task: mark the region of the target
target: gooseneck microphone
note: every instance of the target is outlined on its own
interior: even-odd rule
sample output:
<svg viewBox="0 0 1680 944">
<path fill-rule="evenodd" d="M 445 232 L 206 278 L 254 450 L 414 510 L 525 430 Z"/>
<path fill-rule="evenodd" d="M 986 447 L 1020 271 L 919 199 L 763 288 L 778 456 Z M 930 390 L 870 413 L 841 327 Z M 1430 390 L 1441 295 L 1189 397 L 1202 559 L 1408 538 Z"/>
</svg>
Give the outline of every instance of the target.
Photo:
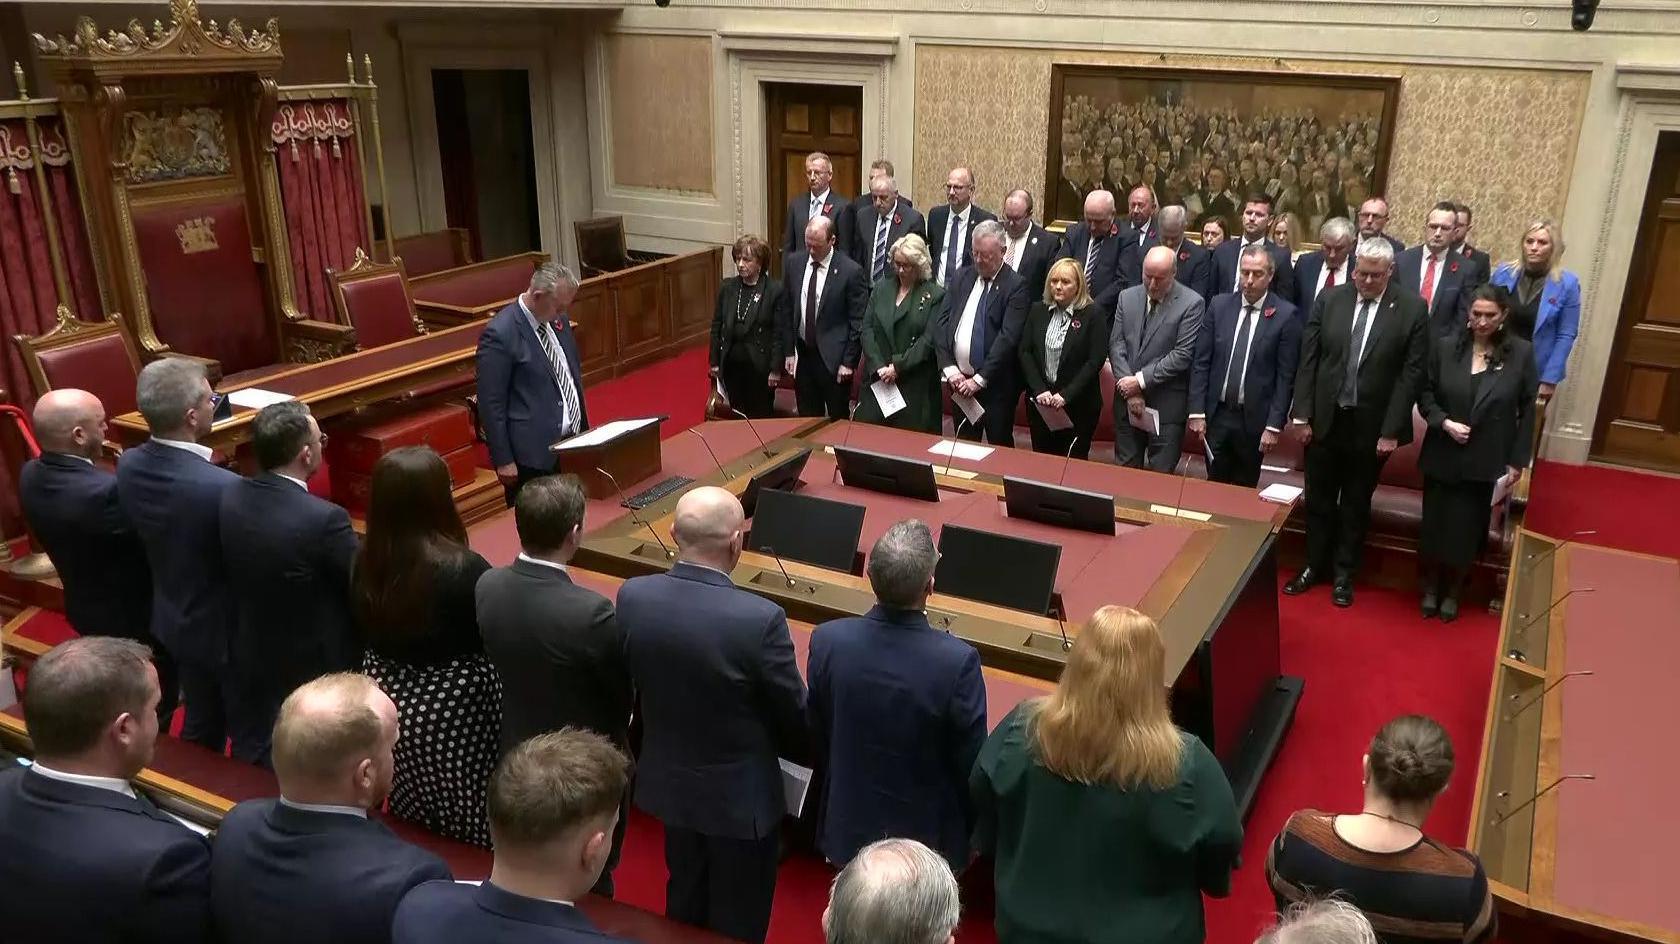
<svg viewBox="0 0 1680 944">
<path fill-rule="evenodd" d="M 1525 556 L 1526 561 L 1524 569 L 1525 574 L 1537 567 L 1540 563 L 1554 555 L 1565 546 L 1574 543 L 1574 538 L 1595 535 L 1599 532 L 1595 529 L 1574 531 L 1568 538 L 1555 544 L 1547 550 L 1538 554 L 1529 554 Z"/>
<path fill-rule="evenodd" d="M 675 554 L 663 541 L 649 523 L 640 517 L 635 508 L 628 508 L 633 522 L 642 526 L 651 534 L 668 560 L 674 559 Z M 594 471 L 607 478 L 618 493 L 622 502 L 626 501 L 625 494 L 613 475 L 602 468 L 596 467 Z"/>
<path fill-rule="evenodd" d="M 1527 621 L 1511 635 L 1515 637 L 1521 637 L 1526 642 L 1526 633 L 1528 629 L 1540 620 L 1544 618 L 1555 608 L 1576 593 L 1588 593 L 1595 592 L 1595 588 L 1582 587 L 1569 590 L 1539 613 Z M 1526 655 L 1519 649 L 1513 647 L 1507 655 L 1519 661 L 1526 661 Z"/>
<path fill-rule="evenodd" d="M 1065 477 L 1071 464 L 1071 455 L 1077 446 L 1079 437 L 1075 436 L 1069 446 L 1058 482 L 1059 486 L 1065 484 Z"/>
<path fill-rule="evenodd" d="M 1538 800 L 1565 781 L 1572 780 L 1595 780 L 1596 776 L 1592 774 L 1567 774 L 1558 778 L 1517 807 L 1490 821 L 1490 826 L 1498 826 Z M 1509 791 L 1500 791 L 1495 795 L 1501 799 L 1509 798 Z"/>
<path fill-rule="evenodd" d="M 757 440 L 761 448 L 763 455 L 767 458 L 773 457 L 773 453 L 768 448 L 761 436 L 756 432 L 756 428 L 749 417 L 738 409 L 731 408 L 730 412 L 739 417 L 746 422 L 755 439 Z M 854 413 L 856 408 L 852 408 Z"/>
<path fill-rule="evenodd" d="M 713 460 L 723 480 L 727 482 L 729 477 L 715 453 L 709 445 L 703 434 L 699 431 L 698 427 L 690 427 L 687 432 L 694 434 L 702 443 L 709 455 Z"/>
<path fill-rule="evenodd" d="M 847 422 L 848 424 L 839 448 L 844 449 L 848 446 L 850 433 L 855 423 L 855 413 L 861 405 L 861 401 L 853 404 L 849 412 Z M 831 483 L 839 481 L 839 461 L 837 453 L 835 459 L 835 467 L 831 477 Z"/>
<path fill-rule="evenodd" d="M 781 559 L 772 546 L 761 546 L 759 550 L 770 555 L 776 563 L 785 581 L 788 588 L 795 588 L 798 582 L 788 574 Z"/>
<path fill-rule="evenodd" d="M 1502 723 L 1509 723 L 1530 709 L 1536 704 L 1542 702 L 1546 694 L 1569 678 L 1581 676 L 1591 676 L 1596 673 L 1592 670 L 1577 670 L 1565 673 L 1547 685 L 1524 705 L 1502 718 Z M 1520 694 L 1511 694 L 1510 699 L 1514 702 L 1520 698 Z"/>
</svg>

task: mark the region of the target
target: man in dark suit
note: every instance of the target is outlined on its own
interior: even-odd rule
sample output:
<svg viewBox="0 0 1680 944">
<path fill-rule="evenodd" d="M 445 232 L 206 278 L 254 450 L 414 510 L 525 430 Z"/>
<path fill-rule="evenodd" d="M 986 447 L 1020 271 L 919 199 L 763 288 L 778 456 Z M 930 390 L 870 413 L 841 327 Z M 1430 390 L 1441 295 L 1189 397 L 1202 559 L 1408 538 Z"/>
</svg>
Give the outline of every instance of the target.
<svg viewBox="0 0 1680 944">
<path fill-rule="evenodd" d="M 995 221 L 996 215 L 972 203 L 977 182 L 969 169 L 959 167 L 950 170 L 945 187 L 948 204 L 930 208 L 927 218 L 927 236 L 936 282 L 948 288 L 957 272 L 973 263 L 972 243 L 976 227 L 986 221 Z"/>
<path fill-rule="evenodd" d="M 871 550 L 867 569 L 877 604 L 862 617 L 835 620 L 819 625 L 812 636 L 808 669 L 813 753 L 827 768 L 827 781 L 818 822 L 818 848 L 829 862 L 842 867 L 869 842 L 888 836 L 916 839 L 937 849 L 956 870 L 967 866 L 974 819 L 968 797 L 968 777 L 986 735 L 986 698 L 978 651 L 965 641 L 930 626 L 924 610 L 938 556 L 928 525 L 911 519 L 893 525 Z"/>
<path fill-rule="evenodd" d="M 1344 217 L 1332 217 L 1324 222 L 1319 231 L 1321 249 L 1302 254 L 1296 262 L 1296 287 L 1294 301 L 1297 319 L 1304 323 L 1319 294 L 1327 290 L 1351 282 L 1353 269 L 1352 253 L 1356 240 L 1356 231 L 1351 221 Z"/>
<path fill-rule="evenodd" d="M 1454 232 L 1452 248 L 1459 256 L 1475 263 L 1479 270 L 1481 282 L 1486 282 L 1492 275 L 1491 258 L 1487 252 L 1471 245 L 1468 240 L 1473 224 L 1473 214 L 1470 206 L 1463 203 L 1453 203 L 1456 223 Z"/>
<path fill-rule="evenodd" d="M 738 499 L 722 488 L 701 486 L 679 499 L 672 530 L 679 558 L 667 573 L 631 578 L 621 588 L 617 599 L 631 674 L 639 692 L 644 735 L 634 797 L 637 806 L 663 823 L 668 874 L 666 916 L 754 944 L 764 940 L 774 895 L 781 819 L 787 810 L 778 756 L 800 761 L 805 754 L 804 689 L 782 607 L 734 585 L 729 578 L 742 552 L 745 519 Z"/>
<path fill-rule="evenodd" d="M 849 246 L 849 232 L 851 226 L 848 201 L 832 191 L 833 168 L 829 156 L 821 152 L 813 152 L 806 157 L 804 165 L 807 191 L 792 198 L 789 203 L 785 225 L 783 250 L 785 270 L 787 256 L 799 251 L 808 225 L 813 219 L 820 217 L 830 220 L 832 234 L 838 243 L 843 234 L 848 240 L 841 248 L 844 253 Z"/>
<path fill-rule="evenodd" d="M 1206 184 L 1203 189 L 1187 197 L 1187 207 L 1198 226 L 1213 218 L 1221 219 L 1229 227 L 1237 216 L 1237 197 L 1228 188 L 1227 173 L 1223 167 L 1216 165 L 1209 168 L 1206 173 Z"/>
<path fill-rule="evenodd" d="M 29 526 L 52 561 L 64 587 L 66 617 L 78 634 L 113 636 L 143 642 L 151 648 L 162 691 L 158 719 L 168 722 L 180 694 L 173 660 L 151 635 L 152 576 L 140 539 L 119 503 L 115 475 L 95 465 L 102 452 L 106 426 L 104 409 L 97 397 L 85 391 L 66 388 L 49 391 L 37 400 L 32 424 L 43 453 L 23 466 L 19 480 L 19 498 Z"/>
<path fill-rule="evenodd" d="M 1176 278 L 1180 283 L 1205 299 L 1210 296 L 1212 280 L 1211 274 L 1212 252 L 1184 238 L 1188 220 L 1187 209 L 1180 205 L 1170 205 L 1162 208 L 1157 215 L 1157 235 L 1147 238 L 1136 256 L 1138 267 L 1136 282 L 1131 282 L 1132 276 L 1128 274 L 1128 284 L 1141 283 L 1141 259 L 1148 250 L 1158 245 L 1166 246 L 1177 255 Z"/>
<path fill-rule="evenodd" d="M 1189 429 L 1204 440 L 1212 457 L 1208 472 L 1210 480 L 1253 488 L 1259 484 L 1263 456 L 1273 448 L 1287 422 L 1299 354 L 1301 326 L 1291 303 L 1270 290 L 1273 262 L 1270 254 L 1259 247 L 1250 247 L 1240 256 L 1241 291 L 1217 296 L 1208 305 L 1208 316 L 1199 334 L 1191 377 Z"/>
<path fill-rule="evenodd" d="M 1079 262 L 1084 268 L 1088 290 L 1098 311 L 1111 319 L 1123 284 L 1120 273 L 1121 252 L 1126 243 L 1126 231 L 1115 223 L 1116 208 L 1113 195 L 1107 191 L 1097 189 L 1085 198 L 1084 219 L 1067 230 L 1058 258 L 1070 258 Z"/>
<path fill-rule="evenodd" d="M 783 317 L 792 320 L 782 328 L 782 335 L 794 337 L 795 356 L 785 359 L 784 370 L 794 375 L 797 407 L 800 416 L 826 416 L 832 419 L 848 418 L 853 378 L 861 353 L 861 328 L 871 286 L 863 269 L 847 255 L 837 251 L 832 223 L 823 217 L 810 222 L 805 232 L 806 251 L 789 255 L 783 270 L 783 283 L 790 303 L 783 308 Z"/>
<path fill-rule="evenodd" d="M 1333 579 L 1332 601 L 1340 607 L 1353 604 L 1353 580 L 1360 562 L 1372 495 L 1385 459 L 1412 438 L 1412 413 L 1429 343 L 1428 318 L 1421 298 L 1392 282 L 1393 252 L 1385 240 L 1372 239 L 1357 247 L 1353 284 L 1323 291 L 1318 297 L 1303 333 L 1291 427 L 1306 446 L 1306 516 L 1307 564 L 1284 588 L 1285 594 L 1300 595 L 1329 576 Z"/>
<path fill-rule="evenodd" d="M 1020 274 L 1025 285 L 1030 302 L 1042 298 L 1049 268 L 1060 248 L 1059 238 L 1042 227 L 1033 218 L 1034 202 L 1030 192 L 1018 188 L 1007 195 L 1002 206 L 1001 222 L 1005 229 L 1005 264 Z"/>
<path fill-rule="evenodd" d="M 177 666 L 185 709 L 182 738 L 223 753 L 230 734 L 235 735 L 234 755 L 249 761 L 259 757 L 263 746 L 240 721 L 244 707 L 229 669 L 230 646 L 238 618 L 222 552 L 220 518 L 221 493 L 239 481 L 240 476 L 212 462 L 212 450 L 196 441 L 210 430 L 217 401 L 200 363 L 183 358 L 161 358 L 143 367 L 137 382 L 137 405 L 153 434 L 147 442 L 124 451 L 117 466 L 118 502 L 144 544 L 153 579 L 151 633 L 169 652 Z"/>
<path fill-rule="evenodd" d="M 1396 257 L 1405 250 L 1404 243 L 1386 233 L 1386 225 L 1389 220 L 1389 207 L 1385 199 L 1379 196 L 1373 196 L 1351 205 L 1356 207 L 1356 220 L 1359 236 L 1358 241 L 1359 245 L 1374 240 L 1386 241 Z"/>
<path fill-rule="evenodd" d="M 1115 456 L 1119 464 L 1171 474 L 1177 466 L 1189 410 L 1190 373 L 1206 302 L 1175 279 L 1176 258 L 1167 247 L 1153 247 L 1143 261 L 1143 284 L 1129 288 L 1121 294 L 1110 340 L 1110 362 L 1114 378 Z M 1149 425 L 1148 409 L 1155 410 L 1159 429 L 1146 429 L 1136 424 Z"/>
<path fill-rule="evenodd" d="M 1159 208 L 1154 190 L 1146 184 L 1132 187 L 1128 195 L 1128 217 L 1127 222 L 1132 234 L 1132 243 L 1141 250 L 1148 244 L 1158 244 L 1160 235 L 1156 220 L 1156 215 Z"/>
<path fill-rule="evenodd" d="M 382 944 L 389 941 L 395 908 L 408 891 L 427 881 L 452 879 L 450 868 L 437 856 L 401 840 L 367 814 L 383 805 L 392 783 L 399 716 L 395 704 L 365 675 L 337 672 L 310 681 L 285 698 L 272 733 L 273 765 L 279 785 L 280 798 L 249 800 L 236 805 L 223 819 L 216 832 L 211 869 L 211 905 L 219 938 L 244 944 L 288 944 L 299 941 L 331 941 L 337 944 Z"/>
<path fill-rule="evenodd" d="M 1275 275 L 1272 281 L 1277 293 L 1286 298 L 1294 297 L 1294 274 L 1289 250 L 1271 241 L 1268 235 L 1272 216 L 1272 198 L 1261 190 L 1247 196 L 1241 214 L 1241 234 L 1239 238 L 1225 241 L 1213 251 L 1210 297 L 1237 291 L 1239 287 L 1239 256 L 1243 249 L 1251 245 L 1263 246 L 1273 259 Z"/>
<path fill-rule="evenodd" d="M 34 662 L 23 698 L 23 710 L 34 750 L 34 766 L 0 770 L 0 888 L 4 888 L 4 938 L 20 942 L 136 942 L 196 944 L 213 940 L 209 910 L 211 854 L 207 841 L 136 793 L 130 782 L 151 759 L 158 731 L 157 708 L 161 693 L 147 647 L 131 640 L 92 635 L 64 642 Z"/>
<path fill-rule="evenodd" d="M 1444 337 L 1464 329 L 1472 294 L 1481 277 L 1475 264 L 1451 251 L 1451 239 L 1456 226 L 1456 214 L 1451 203 L 1436 204 L 1426 217 L 1425 242 L 1396 256 L 1396 278 L 1403 287 L 1418 294 L 1425 303 L 1429 314 L 1432 338 Z"/>
<path fill-rule="evenodd" d="M 894 166 L 890 160 L 878 159 L 870 164 L 869 177 L 860 195 L 853 200 L 848 208 L 848 233 L 843 235 L 842 242 L 846 245 L 855 248 L 857 244 L 857 233 L 859 232 L 858 215 L 873 203 L 873 182 L 882 177 L 896 178 Z M 913 202 L 901 193 L 897 197 L 897 204 L 903 208 L 913 207 Z"/>
<path fill-rule="evenodd" d="M 1025 279 L 1004 264 L 1004 228 L 994 220 L 979 224 L 974 241 L 974 265 L 959 271 L 943 298 L 934 346 L 940 367 L 953 395 L 953 417 L 958 435 L 978 442 L 983 437 L 995 445 L 1014 446 L 1014 419 L 1020 392 L 1018 347 L 1029 301 Z M 977 420 L 971 417 L 958 397 L 973 401 L 984 412 Z"/>
<path fill-rule="evenodd" d="M 536 478 L 522 490 L 513 511 L 522 549 L 513 564 L 482 575 L 476 587 L 477 619 L 487 654 L 503 684 L 501 743 L 504 754 L 533 736 L 570 726 L 598 732 L 628 752 L 633 690 L 624 654 L 624 641 L 611 600 L 572 581 L 565 567 L 581 544 L 586 497 L 575 475 Z M 622 845 L 625 819 L 621 816 L 614 832 L 611 855 L 594 891 L 611 898 L 614 872 Z"/>
<path fill-rule="evenodd" d="M 248 706 L 238 722 L 250 728 L 235 738 L 263 745 L 256 761 L 267 764 L 270 735 L 282 701 L 299 685 L 326 673 L 352 670 L 361 664 L 361 649 L 349 603 L 350 572 L 359 544 L 345 508 L 309 494 L 307 482 L 321 464 L 325 438 L 305 404 L 294 400 L 263 407 L 251 423 L 253 450 L 261 473 L 233 483 L 222 493 L 220 515 L 221 548 L 236 605 L 237 627 L 231 651 L 234 676 Z"/>
<path fill-rule="evenodd" d="M 620 799 L 629 785 L 630 760 L 606 738 L 592 732 L 568 729 L 527 740 L 502 759 L 488 787 L 487 815 L 495 852 L 490 878 L 477 886 L 446 881 L 431 881 L 410 891 L 397 909 L 390 940 L 394 944 L 458 944 L 493 941 L 502 944 L 613 944 L 624 940 L 600 931 L 574 904 L 589 891 L 606 862 Z"/>
<path fill-rule="evenodd" d="M 565 266 L 552 262 L 541 265 L 533 274 L 527 291 L 489 321 L 479 339 L 476 358 L 479 422 L 508 506 L 512 507 L 520 487 L 529 480 L 553 472 L 556 463 L 550 445 L 589 429 L 580 362 L 568 312 L 580 286 L 577 277 Z"/>
<path fill-rule="evenodd" d="M 851 257 L 862 268 L 870 285 L 891 273 L 891 249 L 897 240 L 910 233 L 924 235 L 925 225 L 920 212 L 899 202 L 896 180 L 889 176 L 878 176 L 871 182 L 873 200 L 852 215 L 854 230 Z"/>
</svg>

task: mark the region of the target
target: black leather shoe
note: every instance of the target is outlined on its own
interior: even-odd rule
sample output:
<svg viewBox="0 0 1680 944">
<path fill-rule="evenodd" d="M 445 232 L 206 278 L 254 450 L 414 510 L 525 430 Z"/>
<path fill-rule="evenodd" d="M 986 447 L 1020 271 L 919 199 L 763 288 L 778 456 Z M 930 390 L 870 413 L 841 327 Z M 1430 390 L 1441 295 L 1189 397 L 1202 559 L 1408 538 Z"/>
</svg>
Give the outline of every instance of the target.
<svg viewBox="0 0 1680 944">
<path fill-rule="evenodd" d="M 1432 588 L 1423 593 L 1421 604 L 1421 610 L 1423 618 L 1428 619 L 1436 616 L 1440 608 L 1437 591 Z"/>
<path fill-rule="evenodd" d="M 1311 567 L 1305 567 L 1282 588 L 1284 593 L 1288 595 L 1302 595 L 1321 580 Z"/>
<path fill-rule="evenodd" d="M 1455 621 L 1459 613 L 1459 604 L 1456 596 L 1446 596 L 1440 601 L 1439 612 L 1440 620 L 1444 623 Z"/>
<path fill-rule="evenodd" d="M 1351 607 L 1354 598 L 1352 578 L 1338 578 L 1333 582 L 1332 593 L 1332 602 L 1339 607 Z"/>
</svg>

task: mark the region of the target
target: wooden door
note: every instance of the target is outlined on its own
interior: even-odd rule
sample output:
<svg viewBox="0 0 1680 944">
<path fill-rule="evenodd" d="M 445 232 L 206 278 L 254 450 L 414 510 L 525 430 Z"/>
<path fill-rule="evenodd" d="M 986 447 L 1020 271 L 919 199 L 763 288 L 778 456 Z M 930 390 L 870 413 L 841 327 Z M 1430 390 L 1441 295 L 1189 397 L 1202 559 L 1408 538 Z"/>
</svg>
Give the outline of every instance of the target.
<svg viewBox="0 0 1680 944">
<path fill-rule="evenodd" d="M 841 86 L 775 83 L 766 85 L 767 145 L 766 232 L 772 251 L 775 272 L 779 275 L 788 204 L 795 195 L 807 192 L 804 165 L 805 157 L 815 150 L 829 154 L 834 168 L 831 190 L 836 200 L 851 201 L 861 192 L 861 87 Z"/>
<path fill-rule="evenodd" d="M 1611 361 L 1602 396 L 1593 449 L 1594 456 L 1607 461 L 1680 472 L 1680 133 L 1670 132 L 1660 136 L 1639 228 Z"/>
</svg>

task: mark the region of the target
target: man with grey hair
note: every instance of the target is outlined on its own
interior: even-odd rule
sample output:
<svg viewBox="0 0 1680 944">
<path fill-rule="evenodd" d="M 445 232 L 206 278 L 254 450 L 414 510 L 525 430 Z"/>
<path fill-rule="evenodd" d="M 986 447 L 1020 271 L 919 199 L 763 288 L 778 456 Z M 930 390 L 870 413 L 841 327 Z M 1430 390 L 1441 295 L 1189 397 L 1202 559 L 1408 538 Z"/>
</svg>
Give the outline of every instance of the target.
<svg viewBox="0 0 1680 944">
<path fill-rule="evenodd" d="M 881 836 L 902 836 L 929 844 L 958 870 L 966 865 L 973 820 L 967 781 L 986 735 L 986 696 L 979 655 L 973 645 L 930 625 L 925 610 L 939 556 L 927 524 L 913 519 L 894 524 L 874 545 L 868 558 L 868 574 L 877 602 L 864 616 L 837 619 L 818 626 L 812 635 L 808 668 L 810 725 L 818 758 L 829 773 L 818 820 L 817 847 L 830 862 L 845 866 L 864 845 Z"/>
<path fill-rule="evenodd" d="M 1350 902 L 1332 898 L 1295 905 L 1282 915 L 1273 927 L 1256 940 L 1256 944 L 1378 944 L 1372 925 L 1366 915 Z"/>
<path fill-rule="evenodd" d="M 1319 295 L 1327 290 L 1351 281 L 1353 271 L 1352 252 L 1357 236 L 1354 224 L 1345 217 L 1331 217 L 1321 225 L 1319 233 L 1320 249 L 1302 255 L 1296 263 L 1296 295 L 1293 300 L 1297 309 L 1297 316 L 1304 322 Z"/>
<path fill-rule="evenodd" d="M 148 441 L 121 454 L 117 472 L 118 499 L 145 547 L 153 578 L 152 633 L 176 661 L 185 709 L 182 737 L 222 754 L 230 734 L 235 734 L 234 755 L 250 761 L 261 755 L 261 743 L 248 737 L 249 727 L 240 724 L 242 706 L 236 696 L 229 663 L 231 639 L 238 618 L 220 544 L 221 494 L 239 480 L 239 475 L 213 462 L 213 451 L 197 441 L 210 430 L 219 397 L 213 393 L 201 362 L 168 356 L 146 365 L 138 375 L 137 404 L 152 433 Z"/>
<path fill-rule="evenodd" d="M 578 292 L 578 279 L 567 267 L 550 261 L 537 268 L 526 291 L 489 321 L 479 339 L 476 361 L 479 420 L 497 476 L 504 488 L 507 505 L 512 507 L 520 487 L 528 480 L 554 472 L 556 461 L 550 445 L 589 429 L 579 357 L 568 311 Z"/>
<path fill-rule="evenodd" d="M 923 234 L 925 225 L 921 214 L 898 199 L 898 184 L 890 174 L 881 174 L 871 181 L 871 200 L 853 213 L 854 231 L 850 255 L 863 269 L 871 285 L 888 275 L 891 268 L 891 247 L 901 238 L 909 233 Z"/>
<path fill-rule="evenodd" d="M 799 675 L 785 614 L 780 606 L 735 585 L 730 576 L 741 556 L 746 520 L 738 498 L 722 488 L 709 486 L 691 489 L 678 501 L 672 532 L 679 556 L 668 572 L 632 578 L 621 586 L 617 600 L 626 661 L 640 698 L 644 735 L 633 801 L 664 825 L 668 916 L 755 944 L 767 933 L 779 858 L 779 826 L 787 808 L 778 756 L 800 761 L 805 755 L 805 686 Z"/>
<path fill-rule="evenodd" d="M 1026 279 L 1004 264 L 1005 228 L 995 220 L 982 221 L 973 228 L 973 265 L 959 270 L 947 286 L 934 343 L 937 360 L 952 394 L 952 416 L 958 436 L 978 442 L 983 437 L 995 445 L 1013 446 L 1015 411 L 1020 396 L 1018 348 L 1030 299 Z M 982 414 L 973 416 L 974 405 Z"/>
<path fill-rule="evenodd" d="M 930 849 L 913 839 L 887 838 L 868 845 L 835 877 L 822 921 L 827 944 L 951 944 L 960 914 L 960 889 L 950 866 Z"/>
<path fill-rule="evenodd" d="M 1142 248 L 1144 253 L 1158 244 L 1176 253 L 1177 259 L 1175 278 L 1178 282 L 1206 300 L 1212 296 L 1211 273 L 1211 252 L 1195 242 L 1184 239 L 1190 216 L 1184 206 L 1175 204 L 1162 207 L 1157 215 L 1156 226 L 1159 235 L 1148 238 Z M 1141 282 L 1141 268 L 1136 279 Z"/>
<path fill-rule="evenodd" d="M 1284 593 L 1298 596 L 1325 579 L 1333 580 L 1332 603 L 1345 608 L 1353 603 L 1353 582 L 1360 563 L 1373 492 L 1387 457 L 1413 438 L 1413 408 L 1429 345 L 1428 312 L 1421 298 L 1393 281 L 1394 251 L 1384 239 L 1370 239 L 1358 245 L 1352 283 L 1325 290 L 1317 297 L 1303 332 L 1291 427 L 1305 446 L 1307 564 L 1284 588 Z"/>
</svg>

